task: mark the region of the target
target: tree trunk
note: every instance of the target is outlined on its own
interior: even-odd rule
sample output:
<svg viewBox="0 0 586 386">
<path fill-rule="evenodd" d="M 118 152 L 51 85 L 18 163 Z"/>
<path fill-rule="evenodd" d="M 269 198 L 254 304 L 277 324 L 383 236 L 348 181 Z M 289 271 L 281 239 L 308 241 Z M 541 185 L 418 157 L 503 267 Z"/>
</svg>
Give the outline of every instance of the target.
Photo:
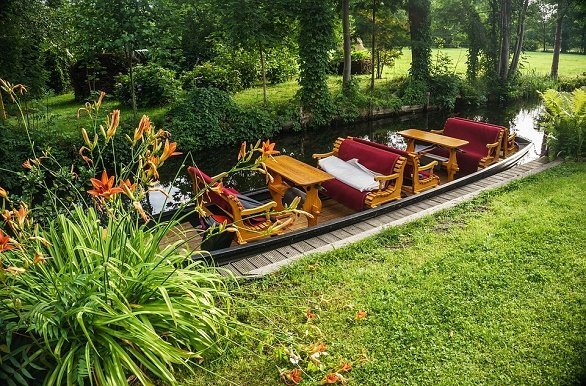
<svg viewBox="0 0 586 386">
<path fill-rule="evenodd" d="M 562 34 L 562 27 L 565 10 L 563 6 L 563 2 L 559 2 L 558 5 L 556 20 L 556 28 L 554 48 L 551 70 L 550 76 L 554 79 L 558 77 L 559 58 L 560 54 Z"/>
<path fill-rule="evenodd" d="M 546 37 L 547 39 L 546 30 L 546 23 L 545 18 L 542 19 L 543 33 L 543 52 L 546 52 Z"/>
<path fill-rule="evenodd" d="M 266 106 L 267 102 L 267 89 L 266 72 L 266 68 L 264 51 L 262 43 L 259 43 L 259 47 L 261 64 L 261 68 L 263 84 L 263 102 Z"/>
<path fill-rule="evenodd" d="M 133 49 L 129 46 L 128 45 L 127 54 L 127 58 L 129 62 L 129 75 L 131 86 L 131 101 L 133 112 L 133 116 L 136 120 L 137 110 L 136 94 L 133 67 Z"/>
<path fill-rule="evenodd" d="M 524 37 L 524 24 L 525 16 L 527 11 L 529 0 L 524 0 L 522 10 L 520 11 L 517 29 L 517 36 L 516 41 L 515 48 L 512 61 L 509 70 L 509 74 L 515 75 L 517 71 L 519 61 L 522 49 Z"/>
<path fill-rule="evenodd" d="M 343 49 L 344 53 L 343 74 L 343 90 L 345 90 L 351 80 L 351 44 L 350 27 L 350 23 L 349 0 L 343 0 L 342 5 L 342 14 L 343 36 Z"/>
<path fill-rule="evenodd" d="M 376 45 L 375 46 L 376 27 L 376 1 L 378 0 L 373 0 L 372 17 L 372 34 L 371 38 L 372 42 L 371 49 L 371 83 L 370 88 L 372 94 L 374 92 L 375 80 L 375 51 Z"/>
<path fill-rule="evenodd" d="M 410 25 L 410 30 L 412 54 L 412 62 L 410 72 L 414 78 L 427 81 L 430 75 L 431 51 L 431 21 L 430 16 L 431 4 L 430 0 L 409 0 L 407 5 L 408 11 L 408 17 Z"/>
<path fill-rule="evenodd" d="M 511 0 L 501 0 L 501 40 L 498 70 L 501 81 L 506 81 L 508 77 L 508 71 L 510 44 L 510 30 L 511 8 Z"/>
</svg>

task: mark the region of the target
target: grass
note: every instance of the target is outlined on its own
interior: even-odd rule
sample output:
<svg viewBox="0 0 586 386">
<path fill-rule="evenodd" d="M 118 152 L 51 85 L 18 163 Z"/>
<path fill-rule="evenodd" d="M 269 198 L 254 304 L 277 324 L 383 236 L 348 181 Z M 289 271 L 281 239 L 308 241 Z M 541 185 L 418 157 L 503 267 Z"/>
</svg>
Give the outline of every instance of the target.
<svg viewBox="0 0 586 386">
<path fill-rule="evenodd" d="M 302 358 L 300 365 L 307 370 L 307 348 L 310 343 L 325 342 L 328 353 L 322 370 L 304 372 L 302 385 L 318 385 L 328 371 L 336 370 L 343 361 L 351 362 L 354 368 L 346 375 L 350 385 L 437 385 L 461 384 L 506 385 L 531 384 L 563 385 L 578 384 L 586 379 L 586 232 L 584 224 L 586 185 L 586 163 L 567 163 L 546 172 L 486 193 L 473 201 L 404 226 L 389 229 L 372 238 L 333 252 L 306 257 L 291 267 L 260 281 L 242 284 L 236 303 L 247 304 L 238 311 L 238 318 L 262 327 L 264 334 L 256 332 L 234 343 L 223 358 L 208 365 L 211 373 L 200 371 L 182 381 L 187 385 L 262 385 L 279 383 L 279 369 L 295 367 L 283 355 L 282 345 L 296 350 Z M 354 319 L 358 310 L 366 310 L 367 318 L 360 320 Z M 311 320 L 306 319 L 307 309 L 319 316 Z"/>
<path fill-rule="evenodd" d="M 550 73 L 553 52 L 525 52 L 523 56 L 521 63 L 523 73 L 534 73 L 545 76 Z M 561 54 L 559 67 L 560 76 L 573 77 L 583 74 L 586 69 L 586 55 L 568 54 Z M 271 104 L 281 105 L 293 98 L 299 87 L 296 79 L 281 84 L 268 86 L 268 99 Z M 406 76 L 409 71 L 411 60 L 411 49 L 403 49 L 403 55 L 396 61 L 394 66 L 385 68 L 382 79 L 377 79 L 374 86 L 381 85 L 396 77 Z M 438 51 L 450 58 L 455 73 L 462 74 L 466 73 L 467 49 L 463 48 L 446 48 L 440 50 L 436 49 L 432 51 L 432 60 L 436 62 Z M 263 102 L 262 87 L 255 87 L 243 91 L 235 95 L 235 100 L 242 105 L 259 105 Z M 330 76 L 327 81 L 331 92 L 338 92 L 341 86 L 341 76 Z M 370 83 L 370 75 L 359 75 L 360 83 L 365 86 Z"/>
<path fill-rule="evenodd" d="M 78 119 L 78 109 L 83 108 L 83 103 L 76 101 L 72 92 L 60 95 L 50 96 L 39 100 L 29 104 L 28 108 L 33 115 L 34 128 L 43 129 L 47 127 L 59 128 L 62 133 L 68 135 L 79 135 L 81 128 L 90 126 L 90 121 L 86 115 L 82 113 Z M 115 109 L 121 109 L 121 124 L 126 124 L 132 126 L 137 125 L 142 115 L 147 114 L 155 124 L 159 127 L 163 124 L 165 116 L 169 110 L 170 106 L 143 108 L 138 108 L 136 119 L 133 115 L 132 108 L 121 104 L 107 96 L 102 106 L 102 112 L 109 112 Z M 14 123 L 16 112 L 10 120 Z"/>
</svg>

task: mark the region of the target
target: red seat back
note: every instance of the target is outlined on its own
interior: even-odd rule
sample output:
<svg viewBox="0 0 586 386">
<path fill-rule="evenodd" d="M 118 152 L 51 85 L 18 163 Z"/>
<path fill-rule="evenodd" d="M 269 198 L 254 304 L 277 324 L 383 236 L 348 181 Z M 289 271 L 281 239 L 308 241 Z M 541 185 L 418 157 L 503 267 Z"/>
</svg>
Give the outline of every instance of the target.
<svg viewBox="0 0 586 386">
<path fill-rule="evenodd" d="M 367 143 L 346 139 L 341 144 L 338 153 L 338 158 L 347 161 L 354 158 L 358 159 L 358 162 L 367 168 L 375 172 L 385 175 L 389 175 L 393 173 L 395 164 L 400 157 L 398 154 L 385 150 L 376 146 L 372 146 L 371 143 L 365 144 Z"/>
<path fill-rule="evenodd" d="M 470 143 L 460 148 L 464 150 L 484 156 L 488 154 L 487 144 L 497 143 L 500 133 L 504 128 L 500 126 L 455 117 L 453 118 L 448 118 L 444 126 L 444 135 L 465 140 L 466 140 Z"/>
<path fill-rule="evenodd" d="M 220 183 L 212 181 L 212 178 L 198 168 L 192 166 L 188 168 L 188 172 L 192 178 L 194 183 L 194 190 L 202 189 L 207 185 L 214 188 L 220 187 L 219 191 L 207 189 L 203 196 L 204 202 L 210 204 L 216 205 L 227 213 L 232 214 L 232 210 L 229 203 L 225 200 L 229 194 L 235 196 L 239 194 L 237 190 L 230 188 L 223 187 Z"/>
</svg>

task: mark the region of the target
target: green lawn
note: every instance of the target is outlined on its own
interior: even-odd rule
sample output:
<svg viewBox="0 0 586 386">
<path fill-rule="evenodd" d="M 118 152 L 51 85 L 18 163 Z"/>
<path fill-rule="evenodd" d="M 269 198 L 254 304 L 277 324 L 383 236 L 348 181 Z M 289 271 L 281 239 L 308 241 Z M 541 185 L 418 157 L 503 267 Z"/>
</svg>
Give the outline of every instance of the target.
<svg viewBox="0 0 586 386">
<path fill-rule="evenodd" d="M 296 367 L 284 356 L 282 346 L 294 349 L 301 358 L 300 366 L 307 370 L 309 344 L 324 342 L 330 355 L 322 358 L 323 370 L 304 372 L 302 385 L 319 385 L 325 373 L 337 369 L 343 361 L 352 363 L 353 370 L 346 374 L 350 385 L 571 385 L 586 380 L 586 229 L 584 221 L 586 189 L 586 164 L 567 163 L 546 172 L 486 193 L 473 201 L 404 226 L 387 230 L 367 240 L 330 253 L 307 257 L 280 272 L 260 281 L 241 284 L 235 311 L 239 319 L 262 328 L 243 337 L 232 337 L 227 355 L 185 379 L 185 385 L 256 385 L 279 384 L 279 369 L 292 369 Z M 366 310 L 367 317 L 356 321 L 357 310 Z M 307 320 L 307 309 L 318 316 Z"/>
<path fill-rule="evenodd" d="M 553 52 L 527 52 L 523 54 L 521 64 L 523 73 L 535 73 L 546 76 L 550 71 Z M 568 54 L 560 54 L 559 76 L 573 77 L 586 73 L 586 55 Z M 294 96 L 299 87 L 296 79 L 282 84 L 268 86 L 268 99 L 270 103 L 279 104 L 285 103 Z M 453 72 L 460 74 L 466 74 L 467 48 L 447 48 L 440 50 L 436 49 L 432 51 L 432 60 L 437 62 L 438 52 L 451 58 Z M 385 68 L 382 79 L 375 80 L 377 85 L 388 81 L 393 78 L 407 75 L 410 67 L 411 59 L 411 49 L 404 49 L 403 54 L 396 62 L 393 67 Z M 241 92 L 235 95 L 235 100 L 239 103 L 249 105 L 257 105 L 262 104 L 262 87 L 255 87 Z M 330 76 L 328 81 L 331 91 L 338 91 L 341 86 L 341 76 Z M 362 84 L 366 85 L 370 80 L 370 75 L 359 75 Z"/>
<path fill-rule="evenodd" d="M 75 101 L 73 93 L 68 93 L 60 95 L 47 97 L 28 105 L 29 110 L 36 116 L 41 118 L 32 120 L 33 124 L 43 130 L 47 124 L 57 129 L 65 134 L 80 134 L 81 128 L 91 126 L 91 120 L 83 112 L 78 119 L 78 110 L 83 107 L 83 103 Z M 115 109 L 121 109 L 121 124 L 136 125 L 143 114 L 149 115 L 153 121 L 160 127 L 164 121 L 165 116 L 170 108 L 167 106 L 163 107 L 145 108 L 138 109 L 136 119 L 133 115 L 132 108 L 122 105 L 117 101 L 113 100 L 111 96 L 107 96 L 102 106 L 102 112 L 109 112 Z"/>
</svg>

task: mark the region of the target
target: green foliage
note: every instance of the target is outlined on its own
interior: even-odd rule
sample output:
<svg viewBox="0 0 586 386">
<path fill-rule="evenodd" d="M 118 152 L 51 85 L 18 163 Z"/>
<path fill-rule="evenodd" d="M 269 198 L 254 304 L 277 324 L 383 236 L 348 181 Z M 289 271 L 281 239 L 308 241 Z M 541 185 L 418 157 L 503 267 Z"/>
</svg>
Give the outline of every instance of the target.
<svg viewBox="0 0 586 386">
<path fill-rule="evenodd" d="M 175 72 L 153 64 L 147 64 L 134 67 L 134 81 L 137 103 L 138 107 L 160 106 L 174 102 L 178 97 L 180 89 L 180 82 L 175 79 Z M 129 75 L 123 75 L 118 78 L 118 83 L 116 89 L 116 95 L 121 102 L 127 105 L 131 105 L 131 84 Z"/>
<path fill-rule="evenodd" d="M 297 76 L 299 72 L 299 66 L 297 60 L 298 56 L 293 50 L 287 47 L 280 47 L 267 50 L 266 55 L 266 76 L 268 81 L 272 84 L 282 83 L 291 79 Z"/>
<path fill-rule="evenodd" d="M 410 74 L 415 78 L 419 80 L 427 80 L 430 74 L 431 54 L 432 41 L 431 34 L 431 19 L 430 15 L 431 9 L 431 0 L 409 0 L 407 4 L 408 14 L 410 24 L 412 59 Z"/>
<path fill-rule="evenodd" d="M 94 208 L 78 208 L 68 216 L 60 215 L 37 235 L 49 243 L 37 243 L 36 254 L 46 260 L 33 262 L 34 250 L 2 253 L 4 265 L 27 269 L 19 274 L 1 273 L 3 306 L 0 312 L 0 327 L 4 336 L 20 336 L 30 339 L 17 349 L 8 341 L 3 370 L 8 372 L 15 363 L 24 363 L 19 372 L 26 378 L 33 363 L 28 363 L 22 351 L 24 346 L 37 356 L 35 369 L 44 362 L 42 372 L 46 385 L 77 384 L 90 383 L 90 379 L 99 384 L 126 384 L 128 376 L 132 375 L 143 384 L 149 384 L 151 375 L 171 383 L 175 382 L 173 366 L 187 366 L 188 360 L 212 356 L 222 348 L 216 343 L 226 335 L 230 298 L 218 273 L 204 268 L 201 263 L 191 260 L 187 252 L 180 252 L 176 245 L 161 247 L 160 243 L 172 224 L 149 227 L 139 224 L 131 217 L 109 218 L 103 226 Z M 23 380 L 13 377 L 12 384 Z"/>
<path fill-rule="evenodd" d="M 238 72 L 241 84 L 243 88 L 247 88 L 252 87 L 254 83 L 259 79 L 260 65 L 257 52 L 249 52 L 242 49 L 234 49 L 227 45 L 217 44 L 215 48 L 216 53 L 217 53 L 212 62 L 215 66 L 218 66 Z"/>
<path fill-rule="evenodd" d="M 559 76 L 557 79 L 559 90 L 562 91 L 570 92 L 574 90 L 582 87 L 586 87 L 586 72 L 580 76 L 573 77 L 563 76 Z"/>
<path fill-rule="evenodd" d="M 405 105 L 418 105 L 423 104 L 427 101 L 428 86 L 426 82 L 409 77 L 403 84 L 401 90 L 399 90 L 399 95 L 404 106 Z"/>
<path fill-rule="evenodd" d="M 429 85 L 431 96 L 431 103 L 440 107 L 441 108 L 451 110 L 455 107 L 456 100 L 460 95 L 460 90 L 462 82 L 460 78 L 455 74 L 455 70 L 452 70 L 453 64 L 450 58 L 438 51 L 434 62 L 431 69 L 431 77 L 429 81 Z"/>
<path fill-rule="evenodd" d="M 586 152 L 586 89 L 575 89 L 571 94 L 550 89 L 541 94 L 545 105 L 545 110 L 540 120 L 540 127 L 548 134 L 547 141 L 549 156 L 553 158 L 562 155 L 568 158 L 581 159 Z"/>
<path fill-rule="evenodd" d="M 233 93 L 242 89 L 242 85 L 240 79 L 240 73 L 236 70 L 220 64 L 214 64 L 207 62 L 201 65 L 197 65 L 190 71 L 184 73 L 181 78 L 184 90 L 189 90 L 193 88 L 209 88 L 209 87 Z"/>
<path fill-rule="evenodd" d="M 331 115 L 332 105 L 331 97 L 327 85 L 327 76 L 329 64 L 329 52 L 333 49 L 334 40 L 333 31 L 335 14 L 333 6 L 330 1 L 321 1 L 303 0 L 301 9 L 299 46 L 300 52 L 300 101 L 305 113 L 309 116 L 311 122 L 316 125 L 320 125 L 328 123 Z"/>
<path fill-rule="evenodd" d="M 531 73 L 521 74 L 514 78 L 509 86 L 508 96 L 513 99 L 526 98 L 535 98 L 538 94 L 538 93 L 546 90 L 550 88 L 557 88 L 557 82 L 549 76 L 540 75 L 532 71 Z"/>
<path fill-rule="evenodd" d="M 281 122 L 268 114 L 265 110 L 241 107 L 235 104 L 228 93 L 214 88 L 193 88 L 186 96 L 170 113 L 171 119 L 170 130 L 182 149 L 194 150 L 240 143 L 245 140 L 254 141 L 260 138 L 270 138 L 281 128 Z"/>
</svg>

